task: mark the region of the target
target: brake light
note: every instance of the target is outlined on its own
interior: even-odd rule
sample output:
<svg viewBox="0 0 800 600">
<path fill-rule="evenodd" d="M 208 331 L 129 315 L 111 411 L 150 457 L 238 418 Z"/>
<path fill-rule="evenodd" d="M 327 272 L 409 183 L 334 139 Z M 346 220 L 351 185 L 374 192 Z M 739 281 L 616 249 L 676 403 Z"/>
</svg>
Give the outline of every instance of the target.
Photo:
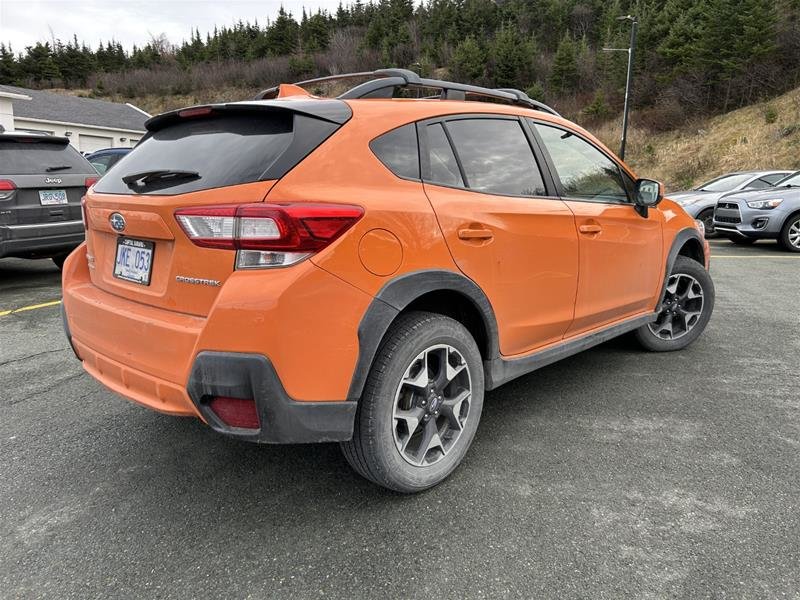
<svg viewBox="0 0 800 600">
<path fill-rule="evenodd" d="M 85 195 L 81 199 L 81 214 L 84 227 L 86 231 L 89 231 L 89 219 L 88 214 L 87 201 Z"/>
<path fill-rule="evenodd" d="M 211 409 L 226 425 L 239 428 L 256 429 L 260 429 L 260 422 L 255 402 L 253 399 L 243 399 L 227 397 L 213 397 L 208 404 Z"/>
<path fill-rule="evenodd" d="M 196 107 L 182 110 L 178 112 L 178 116 L 182 118 L 189 118 L 209 115 L 214 111 L 209 107 Z"/>
<path fill-rule="evenodd" d="M 0 200 L 4 200 L 9 198 L 13 194 L 16 189 L 16 186 L 13 181 L 4 179 L 0 179 Z"/>
<path fill-rule="evenodd" d="M 87 190 L 99 180 L 99 177 L 86 177 L 85 180 L 84 184 L 87 189 Z"/>
<path fill-rule="evenodd" d="M 197 246 L 209 248 L 237 250 L 237 268 L 262 268 L 284 266 L 294 264 L 320 251 L 337 239 L 363 216 L 363 208 L 351 205 L 298 203 L 294 204 L 273 204 L 259 203 L 235 206 L 215 206 L 180 209 L 175 213 L 178 222 L 191 241 Z"/>
</svg>

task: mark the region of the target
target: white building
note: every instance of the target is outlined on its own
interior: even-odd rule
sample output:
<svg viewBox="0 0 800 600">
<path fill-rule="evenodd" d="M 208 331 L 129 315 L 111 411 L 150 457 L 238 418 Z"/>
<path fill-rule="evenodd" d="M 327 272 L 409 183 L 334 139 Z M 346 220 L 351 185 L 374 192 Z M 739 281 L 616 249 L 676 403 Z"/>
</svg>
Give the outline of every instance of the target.
<svg viewBox="0 0 800 600">
<path fill-rule="evenodd" d="M 145 133 L 144 123 L 151 115 L 130 104 L 123 104 L 88 98 L 58 94 L 41 90 L 33 90 L 0 84 L 0 125 L 7 131 L 20 131 L 39 132 L 68 137 L 75 148 L 86 153 L 109 147 L 133 147 Z"/>
</svg>

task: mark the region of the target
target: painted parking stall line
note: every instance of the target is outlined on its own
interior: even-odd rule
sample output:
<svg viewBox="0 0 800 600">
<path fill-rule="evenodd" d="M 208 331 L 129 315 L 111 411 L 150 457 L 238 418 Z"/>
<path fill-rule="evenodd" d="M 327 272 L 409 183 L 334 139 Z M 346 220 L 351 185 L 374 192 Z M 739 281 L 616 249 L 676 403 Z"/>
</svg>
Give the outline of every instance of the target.
<svg viewBox="0 0 800 600">
<path fill-rule="evenodd" d="M 61 304 L 61 300 L 55 300 L 51 301 L 37 304 L 25 306 L 14 309 L 4 310 L 0 310 L 0 317 L 7 316 L 13 314 L 41 309 L 59 305 Z"/>
</svg>

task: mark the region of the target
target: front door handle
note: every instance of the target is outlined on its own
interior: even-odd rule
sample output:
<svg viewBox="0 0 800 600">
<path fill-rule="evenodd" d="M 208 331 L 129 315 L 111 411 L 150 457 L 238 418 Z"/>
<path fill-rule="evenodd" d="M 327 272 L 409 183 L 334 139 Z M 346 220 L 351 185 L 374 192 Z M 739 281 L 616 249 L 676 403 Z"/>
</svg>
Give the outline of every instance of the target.
<svg viewBox="0 0 800 600">
<path fill-rule="evenodd" d="M 579 232 L 586 234 L 596 234 L 602 232 L 602 227 L 598 224 L 585 224 L 579 226 Z"/>
<path fill-rule="evenodd" d="M 493 234 L 491 230 L 483 228 L 463 228 L 458 231 L 458 237 L 463 240 L 488 240 L 493 238 Z"/>
</svg>

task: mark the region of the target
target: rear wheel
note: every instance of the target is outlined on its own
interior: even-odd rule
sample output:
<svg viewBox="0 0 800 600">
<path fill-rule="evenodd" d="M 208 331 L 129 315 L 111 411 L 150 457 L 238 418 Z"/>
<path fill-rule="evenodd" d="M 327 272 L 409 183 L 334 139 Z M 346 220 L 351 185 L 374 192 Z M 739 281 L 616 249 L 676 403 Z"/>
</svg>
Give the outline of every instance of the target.
<svg viewBox="0 0 800 600">
<path fill-rule="evenodd" d="M 482 411 L 484 381 L 481 356 L 473 337 L 458 321 L 434 313 L 414 312 L 403 316 L 392 326 L 378 352 L 359 404 L 352 440 L 341 444 L 342 451 L 350 465 L 362 476 L 381 486 L 404 493 L 418 492 L 434 486 L 446 478 L 461 462 L 474 437 Z"/>
<path fill-rule="evenodd" d="M 712 279 L 703 266 L 688 257 L 678 256 L 669 277 L 657 319 L 653 322 L 636 329 L 635 335 L 640 344 L 647 350 L 660 352 L 680 350 L 686 347 L 699 337 L 707 325 L 713 311 L 715 291 Z"/>
<path fill-rule="evenodd" d="M 754 244 L 757 240 L 753 238 L 738 235 L 728 236 L 728 239 L 735 244 L 740 245 L 746 246 Z"/>
<path fill-rule="evenodd" d="M 795 214 L 789 218 L 782 228 L 779 238 L 779 241 L 783 248 L 792 252 L 800 252 L 800 214 Z"/>
</svg>

